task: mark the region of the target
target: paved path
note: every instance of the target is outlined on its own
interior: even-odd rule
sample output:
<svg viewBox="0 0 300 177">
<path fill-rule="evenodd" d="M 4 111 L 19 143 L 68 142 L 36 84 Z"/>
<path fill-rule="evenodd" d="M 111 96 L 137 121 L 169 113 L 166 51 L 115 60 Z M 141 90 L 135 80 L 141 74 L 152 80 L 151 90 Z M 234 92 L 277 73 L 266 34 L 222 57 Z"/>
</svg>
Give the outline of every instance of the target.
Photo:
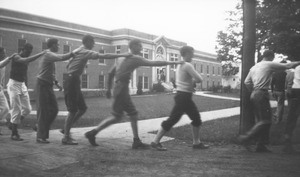
<svg viewBox="0 0 300 177">
<path fill-rule="evenodd" d="M 73 128 L 72 131 L 74 137 L 78 140 L 79 144 L 78 146 L 64 146 L 60 143 L 62 136 L 58 130 L 50 130 L 50 138 L 51 144 L 43 145 L 35 143 L 36 134 L 35 132 L 23 133 L 22 136 L 25 140 L 21 142 L 14 142 L 10 140 L 9 135 L 1 136 L 0 142 L 1 146 L 0 151 L 0 177 L 1 175 L 1 168 L 5 167 L 5 170 L 10 170 L 14 171 L 19 170 L 20 172 L 25 171 L 38 172 L 38 171 L 51 169 L 59 167 L 63 165 L 70 164 L 77 162 L 76 156 L 78 155 L 75 153 L 82 149 L 89 147 L 89 145 L 83 134 L 94 127 L 89 127 L 85 128 Z M 132 141 L 132 134 L 130 124 L 128 123 L 120 123 L 112 126 L 99 133 L 97 137 L 99 142 L 101 139 L 101 144 L 113 147 L 118 147 L 127 149 L 130 148 Z M 139 121 L 139 125 L 140 137 L 144 142 L 149 143 L 153 140 L 154 134 L 148 133 L 159 129 L 161 122 L 167 117 L 165 117 L 148 120 Z M 205 121 L 238 115 L 240 111 L 239 107 L 205 112 L 201 112 L 202 121 Z M 191 123 L 187 116 L 183 116 L 180 122 L 176 124 L 177 127 Z M 172 139 L 167 137 L 166 137 L 162 140 L 165 141 Z"/>
</svg>

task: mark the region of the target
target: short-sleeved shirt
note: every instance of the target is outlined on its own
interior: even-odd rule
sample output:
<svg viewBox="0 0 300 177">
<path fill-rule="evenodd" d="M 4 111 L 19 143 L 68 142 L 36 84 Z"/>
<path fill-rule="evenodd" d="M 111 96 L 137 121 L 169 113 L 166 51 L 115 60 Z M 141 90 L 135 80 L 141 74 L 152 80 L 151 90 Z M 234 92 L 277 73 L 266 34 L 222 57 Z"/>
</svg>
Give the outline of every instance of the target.
<svg viewBox="0 0 300 177">
<path fill-rule="evenodd" d="M 115 81 L 129 82 L 130 78 L 131 78 L 131 74 L 134 70 L 140 66 L 147 66 L 148 62 L 147 60 L 143 58 L 129 57 L 122 57 L 118 59 L 117 58 L 117 62 L 115 66 L 116 71 L 115 76 Z"/>
<path fill-rule="evenodd" d="M 69 54 L 58 54 L 54 53 L 49 50 L 47 50 L 47 52 L 43 55 L 39 61 L 39 65 L 37 78 L 48 82 L 52 84 L 55 80 L 55 61 L 60 60 L 61 60 Z"/>
<path fill-rule="evenodd" d="M 73 58 L 74 59 L 71 59 L 68 65 L 67 72 L 69 74 L 77 75 L 80 76 L 83 72 L 88 60 L 91 59 L 95 59 L 99 58 L 99 53 L 85 48 L 86 47 L 82 46 L 78 48 L 80 49 L 79 50 Z"/>
<path fill-rule="evenodd" d="M 258 63 L 251 68 L 244 82 L 247 85 L 253 85 L 253 89 L 265 89 L 265 90 L 269 89 L 272 74 L 279 69 L 281 70 L 285 70 L 285 67 L 282 66 L 282 64 L 277 63 L 270 61 L 262 61 Z"/>
</svg>

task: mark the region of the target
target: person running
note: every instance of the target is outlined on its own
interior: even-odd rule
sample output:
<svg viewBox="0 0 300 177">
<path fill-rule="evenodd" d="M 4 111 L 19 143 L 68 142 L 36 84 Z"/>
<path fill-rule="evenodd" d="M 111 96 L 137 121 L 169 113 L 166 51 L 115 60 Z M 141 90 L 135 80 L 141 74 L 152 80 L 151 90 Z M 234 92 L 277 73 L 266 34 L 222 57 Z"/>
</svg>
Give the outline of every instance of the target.
<svg viewBox="0 0 300 177">
<path fill-rule="evenodd" d="M 101 54 L 92 50 L 95 44 L 94 37 L 90 35 L 85 35 L 82 40 L 83 47 L 81 45 L 78 49 L 74 49 L 77 51 L 75 56 L 69 61 L 67 68 L 67 76 L 66 81 L 64 85 L 64 89 L 65 101 L 67 108 L 68 112 L 68 116 L 65 122 L 64 129 L 62 132 L 64 136 L 62 140 L 62 144 L 67 145 L 77 145 L 78 143 L 70 136 L 70 132 L 71 128 L 76 121 L 86 112 L 87 108 L 80 86 L 80 78 L 89 59 L 114 59 L 118 57 L 126 57 L 131 55 L 129 54 Z"/>
<path fill-rule="evenodd" d="M 38 73 L 37 77 L 36 94 L 37 116 L 37 140 L 36 138 L 37 143 L 49 143 L 48 139 L 49 137 L 49 133 L 50 127 L 52 123 L 55 119 L 57 115 L 58 111 L 58 106 L 55 94 L 53 90 L 53 85 L 59 85 L 56 79 L 55 74 L 55 62 L 67 60 L 74 56 L 73 52 L 66 54 L 56 54 L 59 49 L 58 39 L 54 38 L 47 39 L 47 48 L 45 55 L 43 55 L 39 61 Z"/>
<path fill-rule="evenodd" d="M 4 93 L 4 89 L 5 71 L 5 66 L 11 61 L 14 56 L 15 55 L 9 56 L 11 57 L 6 57 L 6 53 L 4 48 L 2 47 L 0 47 L 0 120 L 2 120 L 6 121 L 6 118 L 9 117 L 9 105 L 7 101 L 6 97 Z M 0 136 L 1 134 L 1 127 L 0 129 Z"/>
<path fill-rule="evenodd" d="M 242 144 L 246 145 L 253 139 L 257 141 L 256 152 L 271 152 L 266 146 L 269 141 L 269 134 L 272 121 L 272 114 L 269 99 L 269 95 L 268 90 L 270 85 L 271 79 L 273 72 L 278 72 L 298 66 L 300 62 L 280 63 L 272 62 L 274 58 L 274 54 L 272 50 L 267 50 L 263 52 L 263 57 L 262 61 L 254 65 L 250 70 L 244 82 L 245 85 L 248 90 L 251 91 L 251 95 L 250 99 L 253 105 L 253 111 L 256 118 L 256 124 L 244 135 L 240 135 L 238 139 Z"/>
<path fill-rule="evenodd" d="M 288 114 L 285 127 L 284 134 L 284 146 L 282 150 L 285 152 L 290 153 L 292 153 L 294 150 L 292 143 L 292 138 L 293 132 L 296 127 L 298 118 L 300 114 L 300 66 L 297 66 L 294 71 L 294 76 L 293 83 L 290 94 L 290 102 Z"/>
<path fill-rule="evenodd" d="M 281 122 L 283 118 L 284 109 L 285 93 L 285 89 L 286 75 L 287 75 L 286 71 L 282 70 L 284 71 L 280 71 L 273 73 L 271 83 L 271 89 L 272 95 L 275 99 L 277 102 L 276 114 L 274 116 L 275 123 L 281 123 Z M 284 60 L 283 60 L 279 63 L 288 63 Z"/>
<path fill-rule="evenodd" d="M 110 98 L 111 94 L 111 87 L 113 78 L 115 78 L 113 93 L 114 98 L 112 106 L 112 115 L 101 122 L 96 128 L 89 131 L 85 133 L 85 136 L 88 140 L 90 144 L 94 146 L 98 146 L 95 140 L 96 135 L 101 131 L 111 125 L 116 123 L 120 121 L 123 116 L 124 112 L 126 112 L 130 118 L 131 125 L 133 133 L 133 140 L 132 149 L 145 149 L 149 147 L 140 140 L 138 133 L 138 127 L 137 123 L 138 117 L 138 113 L 133 103 L 129 94 L 129 84 L 132 72 L 140 66 L 163 66 L 173 64 L 180 64 L 183 62 L 159 61 L 153 61 L 145 59 L 137 55 L 141 54 L 142 45 L 140 40 L 134 39 L 129 42 L 129 48 L 133 56 L 118 59 L 115 65 L 111 70 L 109 74 L 108 84 L 107 97 Z"/>
<path fill-rule="evenodd" d="M 34 61 L 44 54 L 46 52 L 44 51 L 30 57 L 28 57 L 31 55 L 33 48 L 32 44 L 28 43 L 27 42 L 21 50 L 19 54 L 14 55 L 12 59 L 11 66 L 10 77 L 7 85 L 7 89 L 9 97 L 11 109 L 11 120 L 10 118 L 12 132 L 11 139 L 17 141 L 21 141 L 23 140 L 18 133 L 18 124 L 20 124 L 21 120 L 30 113 L 32 108 L 30 102 L 28 91 L 26 84 L 28 64 Z"/>
<path fill-rule="evenodd" d="M 192 127 L 193 145 L 192 144 L 193 149 L 206 149 L 209 147 L 200 141 L 200 127 L 202 123 L 200 115 L 197 107 L 192 99 L 192 97 L 194 90 L 194 83 L 199 83 L 203 81 L 201 75 L 196 71 L 191 63 L 194 55 L 194 48 L 189 46 L 185 46 L 180 49 L 180 53 L 185 63 L 177 66 L 176 73 L 176 83 L 177 87 L 176 90 L 176 94 L 174 98 L 175 104 L 168 119 L 162 122 L 161 127 L 156 136 L 150 146 L 156 150 L 163 151 L 167 150 L 160 142 L 162 138 L 180 119 L 182 115 L 186 113 L 192 121 L 191 124 Z"/>
</svg>

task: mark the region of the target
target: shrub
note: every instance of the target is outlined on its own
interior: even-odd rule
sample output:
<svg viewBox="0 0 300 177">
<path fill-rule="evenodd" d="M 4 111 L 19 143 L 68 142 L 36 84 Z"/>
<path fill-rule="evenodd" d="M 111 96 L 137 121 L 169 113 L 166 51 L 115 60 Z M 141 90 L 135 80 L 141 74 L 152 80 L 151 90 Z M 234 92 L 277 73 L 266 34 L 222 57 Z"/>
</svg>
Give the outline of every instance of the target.
<svg viewBox="0 0 300 177">
<path fill-rule="evenodd" d="M 153 91 L 158 92 L 164 92 L 165 90 L 165 89 L 159 81 L 158 83 L 154 84 L 153 85 Z"/>
</svg>

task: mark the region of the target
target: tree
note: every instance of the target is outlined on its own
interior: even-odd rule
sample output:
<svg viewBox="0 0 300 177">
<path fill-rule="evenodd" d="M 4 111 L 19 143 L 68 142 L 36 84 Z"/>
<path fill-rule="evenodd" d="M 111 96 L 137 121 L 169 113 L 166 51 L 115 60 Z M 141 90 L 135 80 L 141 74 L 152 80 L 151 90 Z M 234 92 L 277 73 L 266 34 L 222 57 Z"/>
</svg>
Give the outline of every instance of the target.
<svg viewBox="0 0 300 177">
<path fill-rule="evenodd" d="M 260 46 L 264 46 L 272 50 L 276 53 L 281 54 L 288 56 L 292 60 L 300 60 L 300 5 L 300 0 L 276 0 L 278 1 L 270 0 L 262 0 L 258 2 L 257 13 L 257 34 L 258 41 Z"/>
<path fill-rule="evenodd" d="M 227 76 L 234 75 L 238 73 L 239 69 L 234 63 L 233 65 L 234 62 L 241 59 L 242 45 L 242 12 L 243 14 L 242 8 L 240 3 L 236 5 L 236 9 L 232 11 L 228 11 L 228 18 L 226 18 L 226 21 L 228 21 L 228 26 L 225 30 L 221 31 L 218 32 L 217 40 L 218 44 L 216 47 L 217 55 L 217 59 L 223 63 L 222 65 L 223 73 L 222 71 L 223 76 Z"/>
</svg>

